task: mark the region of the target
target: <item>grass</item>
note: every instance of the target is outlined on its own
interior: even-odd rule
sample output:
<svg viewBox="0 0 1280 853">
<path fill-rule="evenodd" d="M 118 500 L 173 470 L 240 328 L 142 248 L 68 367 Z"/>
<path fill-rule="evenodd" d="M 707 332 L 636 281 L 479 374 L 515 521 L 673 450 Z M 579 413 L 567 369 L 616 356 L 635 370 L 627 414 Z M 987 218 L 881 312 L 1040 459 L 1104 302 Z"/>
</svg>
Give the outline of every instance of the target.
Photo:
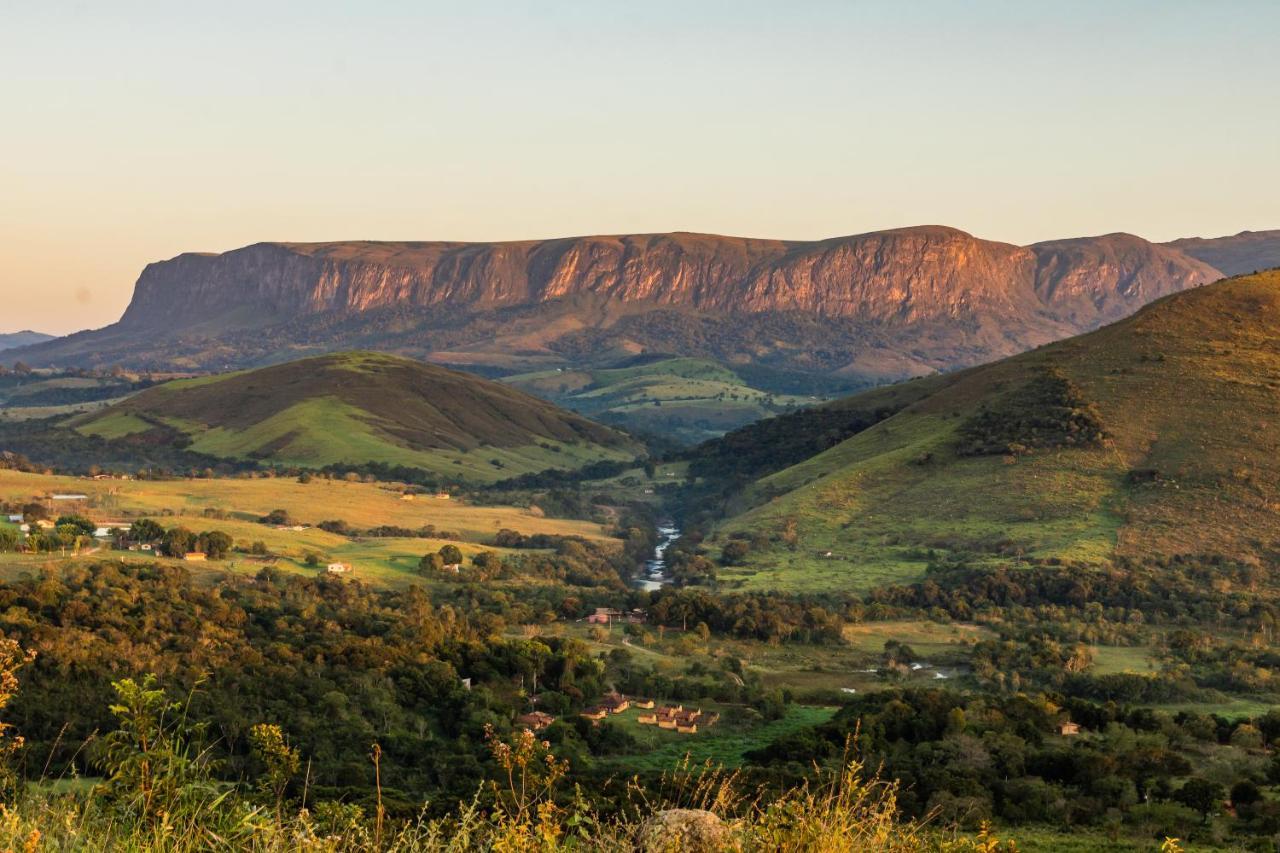
<svg viewBox="0 0 1280 853">
<path fill-rule="evenodd" d="M 1154 651 L 1150 646 L 1119 647 L 1115 646 L 1090 646 L 1094 661 L 1089 672 L 1098 675 L 1129 673 L 1145 674 L 1159 671 L 1159 664 L 1153 659 Z"/>
</svg>

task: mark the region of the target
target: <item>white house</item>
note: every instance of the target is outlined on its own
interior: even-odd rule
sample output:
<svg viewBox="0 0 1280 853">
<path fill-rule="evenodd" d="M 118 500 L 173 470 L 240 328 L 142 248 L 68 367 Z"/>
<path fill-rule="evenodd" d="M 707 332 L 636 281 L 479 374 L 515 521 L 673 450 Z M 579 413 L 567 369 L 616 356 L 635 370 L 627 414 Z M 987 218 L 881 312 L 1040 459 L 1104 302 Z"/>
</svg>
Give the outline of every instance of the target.
<svg viewBox="0 0 1280 853">
<path fill-rule="evenodd" d="M 336 562 L 328 564 L 327 571 L 330 574 L 344 574 L 351 571 L 351 565 L 343 563 Z"/>
<path fill-rule="evenodd" d="M 16 524 L 21 524 L 24 520 L 24 516 L 21 514 L 11 514 L 7 516 L 8 522 Z"/>
</svg>

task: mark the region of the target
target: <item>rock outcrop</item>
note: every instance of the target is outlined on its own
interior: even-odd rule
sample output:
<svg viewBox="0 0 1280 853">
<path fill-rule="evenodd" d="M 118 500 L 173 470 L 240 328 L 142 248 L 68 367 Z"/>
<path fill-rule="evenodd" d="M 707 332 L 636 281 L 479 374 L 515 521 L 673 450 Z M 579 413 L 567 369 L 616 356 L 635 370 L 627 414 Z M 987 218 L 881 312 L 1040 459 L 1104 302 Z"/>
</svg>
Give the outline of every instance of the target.
<svg viewBox="0 0 1280 853">
<path fill-rule="evenodd" d="M 145 268 L 121 325 L 162 331 L 227 323 L 230 327 L 334 311 L 356 312 L 392 306 L 488 308 L 536 304 L 578 295 L 718 312 L 802 312 L 882 323 L 909 323 L 979 315 L 1024 318 L 1047 313 L 1083 328 L 1126 315 L 1154 297 L 1219 278 L 1216 270 L 1179 252 L 1123 234 L 1022 247 L 979 239 L 955 229 L 929 225 L 805 243 L 678 233 L 485 244 L 404 243 L 259 244 L 218 255 L 186 254 Z"/>
<path fill-rule="evenodd" d="M 951 227 L 919 226 L 816 241 L 789 241 L 681 233 L 586 237 L 498 243 L 410 242 L 261 243 L 220 254 L 186 254 L 147 266 L 120 323 L 16 351 L 16 356 L 35 366 L 127 366 L 156 370 L 206 370 L 260 365 L 325 351 L 375 349 L 497 372 L 607 366 L 641 354 L 689 355 L 772 371 L 771 390 L 790 393 L 808 386 L 795 377 L 820 374 L 858 385 L 974 365 L 1095 328 L 1128 315 L 1155 298 L 1222 278 L 1221 271 L 1206 260 L 1216 241 L 1197 242 L 1195 258 L 1175 245 L 1159 245 L 1121 233 L 1021 246 L 980 239 Z M 1221 249 L 1242 263 L 1265 256 L 1269 242 L 1241 236 Z"/>
</svg>

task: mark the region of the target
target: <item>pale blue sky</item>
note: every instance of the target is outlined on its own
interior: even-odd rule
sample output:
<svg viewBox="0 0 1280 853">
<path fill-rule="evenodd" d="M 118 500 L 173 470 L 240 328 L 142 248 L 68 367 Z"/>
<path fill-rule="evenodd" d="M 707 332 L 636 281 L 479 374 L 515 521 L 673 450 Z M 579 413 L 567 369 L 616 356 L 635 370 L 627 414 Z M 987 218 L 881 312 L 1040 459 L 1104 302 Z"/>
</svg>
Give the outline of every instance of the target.
<svg viewBox="0 0 1280 853">
<path fill-rule="evenodd" d="M 0 2 L 0 331 L 30 326 L 58 332 L 114 321 L 144 263 L 190 250 L 219 251 L 259 240 L 398 239 L 503 239 L 678 229 L 761 236 L 816 238 L 912 224 L 943 223 L 1010 243 L 1123 230 L 1158 239 L 1280 226 L 1280 2 L 718 2 L 118 3 Z"/>
</svg>

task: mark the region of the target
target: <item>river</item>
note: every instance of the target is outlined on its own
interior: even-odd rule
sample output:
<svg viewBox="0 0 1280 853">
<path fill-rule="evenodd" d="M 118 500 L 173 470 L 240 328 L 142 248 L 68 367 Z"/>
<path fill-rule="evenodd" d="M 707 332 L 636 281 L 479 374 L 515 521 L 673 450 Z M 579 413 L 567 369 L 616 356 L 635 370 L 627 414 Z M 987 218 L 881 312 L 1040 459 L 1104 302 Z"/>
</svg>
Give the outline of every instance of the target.
<svg viewBox="0 0 1280 853">
<path fill-rule="evenodd" d="M 671 579 L 666 572 L 666 566 L 665 553 L 672 543 L 681 536 L 680 531 L 672 521 L 664 520 L 657 525 L 658 541 L 655 547 L 653 557 L 645 563 L 644 568 L 636 576 L 635 583 L 639 588 L 649 591 L 657 590 L 670 583 Z"/>
</svg>

